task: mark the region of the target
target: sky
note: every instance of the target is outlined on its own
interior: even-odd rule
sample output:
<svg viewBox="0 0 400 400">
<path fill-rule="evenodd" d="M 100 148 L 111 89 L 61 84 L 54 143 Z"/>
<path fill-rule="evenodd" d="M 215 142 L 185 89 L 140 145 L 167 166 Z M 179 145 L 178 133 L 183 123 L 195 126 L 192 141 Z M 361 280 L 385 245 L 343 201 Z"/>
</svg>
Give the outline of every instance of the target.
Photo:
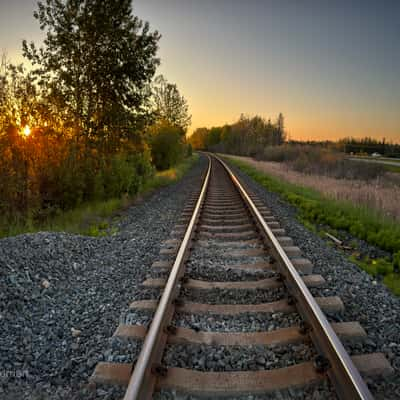
<svg viewBox="0 0 400 400">
<path fill-rule="evenodd" d="M 241 113 L 274 119 L 281 111 L 285 117 L 286 129 L 291 139 L 308 140 L 323 140 L 351 136 L 357 137 L 370 136 L 400 142 L 400 1 L 378 0 L 340 1 L 324 0 L 133 0 L 134 14 L 149 22 L 151 27 L 161 33 L 159 55 L 162 61 L 158 73 L 164 74 L 169 81 L 177 84 L 180 91 L 188 101 L 192 117 L 191 131 L 199 127 L 218 126 L 236 121 Z M 32 14 L 37 5 L 35 0 L 0 0 L 0 51 L 6 51 L 12 62 L 22 62 L 21 42 L 23 38 L 40 43 L 44 36 Z"/>
</svg>

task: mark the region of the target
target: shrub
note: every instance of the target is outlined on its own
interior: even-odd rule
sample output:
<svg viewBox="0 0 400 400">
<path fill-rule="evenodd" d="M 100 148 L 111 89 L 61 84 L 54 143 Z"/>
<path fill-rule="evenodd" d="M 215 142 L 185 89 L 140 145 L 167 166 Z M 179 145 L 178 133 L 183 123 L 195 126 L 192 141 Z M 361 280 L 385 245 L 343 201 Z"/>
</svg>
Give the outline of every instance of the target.
<svg viewBox="0 0 400 400">
<path fill-rule="evenodd" d="M 176 164 L 183 159 L 185 149 L 183 142 L 184 132 L 181 128 L 171 125 L 166 122 L 161 122 L 150 128 L 150 143 L 152 160 L 158 170 L 164 170 L 169 168 Z"/>
<path fill-rule="evenodd" d="M 393 255 L 393 266 L 394 272 L 399 273 L 400 271 L 400 250 Z"/>
<path fill-rule="evenodd" d="M 192 145 L 189 143 L 187 146 L 187 157 L 191 157 L 193 153 Z"/>
<path fill-rule="evenodd" d="M 127 144 L 117 153 L 101 153 L 95 145 L 67 138 L 50 130 L 35 130 L 27 139 L 20 136 L 14 127 L 5 132 L 0 132 L 0 211 L 2 221 L 21 221 L 22 225 L 31 219 L 33 223 L 41 223 L 63 211 L 74 209 L 85 202 L 118 198 L 124 194 L 132 195 L 137 193 L 146 181 L 154 173 L 149 151 Z"/>
<path fill-rule="evenodd" d="M 259 160 L 273 161 L 278 162 L 283 162 L 292 161 L 296 159 L 301 153 L 301 147 L 294 145 L 281 145 L 279 146 L 268 146 L 264 148 L 259 149 L 256 154 L 255 158 Z"/>
<path fill-rule="evenodd" d="M 279 146 L 270 146 L 257 150 L 254 155 L 256 159 L 261 160 L 287 163 L 294 170 L 302 173 L 328 176 L 340 179 L 356 179 L 369 181 L 381 176 L 385 171 L 384 166 L 377 164 L 348 160 L 345 155 L 334 150 L 325 148 L 320 146 L 284 144 Z"/>
</svg>

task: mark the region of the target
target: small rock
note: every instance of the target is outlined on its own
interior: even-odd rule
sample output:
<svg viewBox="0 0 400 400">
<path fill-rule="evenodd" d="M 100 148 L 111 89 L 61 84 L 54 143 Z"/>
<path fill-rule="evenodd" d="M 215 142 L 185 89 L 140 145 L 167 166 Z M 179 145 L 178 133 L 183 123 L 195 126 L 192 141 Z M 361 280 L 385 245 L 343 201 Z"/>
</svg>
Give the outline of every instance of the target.
<svg viewBox="0 0 400 400">
<path fill-rule="evenodd" d="M 41 286 L 46 289 L 48 289 L 50 287 L 50 283 L 47 279 L 43 279 L 41 282 Z"/>
<path fill-rule="evenodd" d="M 82 331 L 74 328 L 72 327 L 71 329 L 71 333 L 73 337 L 77 337 L 81 335 Z"/>
<path fill-rule="evenodd" d="M 75 342 L 71 344 L 71 349 L 73 350 L 77 350 L 79 348 L 79 344 Z"/>
</svg>

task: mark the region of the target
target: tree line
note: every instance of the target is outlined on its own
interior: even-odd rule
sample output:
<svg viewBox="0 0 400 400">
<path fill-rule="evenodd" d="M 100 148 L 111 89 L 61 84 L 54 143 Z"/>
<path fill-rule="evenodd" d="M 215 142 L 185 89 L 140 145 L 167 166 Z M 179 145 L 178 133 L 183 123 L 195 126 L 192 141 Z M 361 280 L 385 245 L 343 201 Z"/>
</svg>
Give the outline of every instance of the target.
<svg viewBox="0 0 400 400">
<path fill-rule="evenodd" d="M 368 137 L 358 139 L 349 137 L 339 140 L 339 144 L 343 149 L 344 153 L 364 153 L 370 155 L 374 153 L 378 153 L 385 156 L 390 157 L 400 157 L 400 144 L 388 142 L 384 138 L 380 140 Z"/>
<path fill-rule="evenodd" d="M 107 2 L 100 0 L 47 0 L 38 2 L 34 17 L 46 34 L 44 42 L 39 46 L 24 40 L 22 44 L 23 55 L 31 64 L 29 71 L 22 65 L 12 65 L 3 54 L 0 69 L 0 210 L 5 220 L 18 218 L 40 220 L 61 211 L 75 207 L 85 201 L 98 200 L 136 193 L 156 169 L 168 169 L 190 152 L 186 139 L 186 131 L 191 122 L 187 101 L 180 93 L 176 85 L 156 73 L 159 65 L 158 46 L 161 35 L 133 14 L 131 0 L 123 0 Z"/>
<path fill-rule="evenodd" d="M 205 128 L 199 128 L 195 130 L 190 138 L 191 145 L 196 149 L 200 149 L 249 156 L 255 156 L 259 150 L 269 146 L 277 146 L 283 144 L 286 138 L 283 115 L 280 113 L 274 123 L 269 119 L 267 120 L 262 117 L 257 115 L 252 117 L 241 115 L 238 121 L 230 125 L 225 125 L 221 127 Z"/>
</svg>

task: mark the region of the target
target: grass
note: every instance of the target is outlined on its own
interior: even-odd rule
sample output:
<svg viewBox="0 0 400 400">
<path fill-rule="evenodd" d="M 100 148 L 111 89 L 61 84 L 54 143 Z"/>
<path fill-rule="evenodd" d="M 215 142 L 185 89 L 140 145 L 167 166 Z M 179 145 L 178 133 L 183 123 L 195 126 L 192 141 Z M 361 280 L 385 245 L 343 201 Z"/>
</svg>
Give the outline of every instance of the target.
<svg viewBox="0 0 400 400">
<path fill-rule="evenodd" d="M 387 171 L 396 173 L 400 173 L 400 165 L 398 166 L 391 165 L 387 165 L 383 164 L 384 165 L 384 169 Z"/>
<path fill-rule="evenodd" d="M 394 174 L 381 176 L 367 182 L 360 179 L 339 179 L 335 177 L 327 176 L 322 175 L 318 170 L 311 173 L 306 173 L 293 170 L 291 166 L 286 163 L 282 163 L 259 161 L 249 158 L 233 156 L 239 160 L 244 161 L 251 166 L 255 167 L 259 172 L 264 172 L 269 176 L 301 186 L 310 188 L 325 195 L 333 200 L 338 201 L 351 202 L 353 205 L 375 210 L 379 214 L 385 215 L 389 218 L 393 218 L 400 222 L 400 178 Z M 312 161 L 307 162 L 313 165 Z"/>
<path fill-rule="evenodd" d="M 368 257 L 364 257 L 363 259 L 359 259 L 354 256 L 350 256 L 350 260 L 355 263 L 361 268 L 367 272 L 371 275 L 382 281 L 392 292 L 398 296 L 400 296 L 400 274 L 394 271 L 394 266 L 392 262 L 386 258 L 372 259 Z"/>
<path fill-rule="evenodd" d="M 351 157 L 364 159 L 380 161 L 389 161 L 393 162 L 400 163 L 400 159 L 399 158 L 387 157 L 380 157 L 364 156 L 360 156 L 355 155 L 351 156 Z"/>
<path fill-rule="evenodd" d="M 194 154 L 194 155 L 180 163 L 176 166 L 167 170 L 163 171 L 157 172 L 155 176 L 145 184 L 142 193 L 146 193 L 157 188 L 164 186 L 176 181 L 180 180 L 199 158 L 198 154 Z"/>
<path fill-rule="evenodd" d="M 158 188 L 162 187 L 177 181 L 184 175 L 199 158 L 196 154 L 168 170 L 158 172 L 149 180 L 145 183 L 137 195 L 133 198 L 125 197 L 87 203 L 77 208 L 62 212 L 41 224 L 35 224 L 30 220 L 27 222 L 22 222 L 17 220 L 0 227 L 0 237 L 13 236 L 24 233 L 31 233 L 41 231 L 48 231 L 65 232 L 90 236 L 103 236 L 115 233 L 116 229 L 112 224 L 112 220 L 115 219 L 117 213 L 121 210 L 125 209 L 139 199 L 147 195 Z"/>
<path fill-rule="evenodd" d="M 227 157 L 231 163 L 235 165 L 267 189 L 278 194 L 299 210 L 299 219 L 308 226 L 316 224 L 321 224 L 335 229 L 348 231 L 354 236 L 391 253 L 393 257 L 393 261 L 383 260 L 378 260 L 376 264 L 366 261 L 356 263 L 371 274 L 375 273 L 383 276 L 384 283 L 397 294 L 400 294 L 400 274 L 394 271 L 400 267 L 400 225 L 376 211 L 363 206 L 355 206 L 350 202 L 334 200 L 313 189 L 301 186 L 278 179 L 261 172 L 244 162 Z"/>
</svg>

